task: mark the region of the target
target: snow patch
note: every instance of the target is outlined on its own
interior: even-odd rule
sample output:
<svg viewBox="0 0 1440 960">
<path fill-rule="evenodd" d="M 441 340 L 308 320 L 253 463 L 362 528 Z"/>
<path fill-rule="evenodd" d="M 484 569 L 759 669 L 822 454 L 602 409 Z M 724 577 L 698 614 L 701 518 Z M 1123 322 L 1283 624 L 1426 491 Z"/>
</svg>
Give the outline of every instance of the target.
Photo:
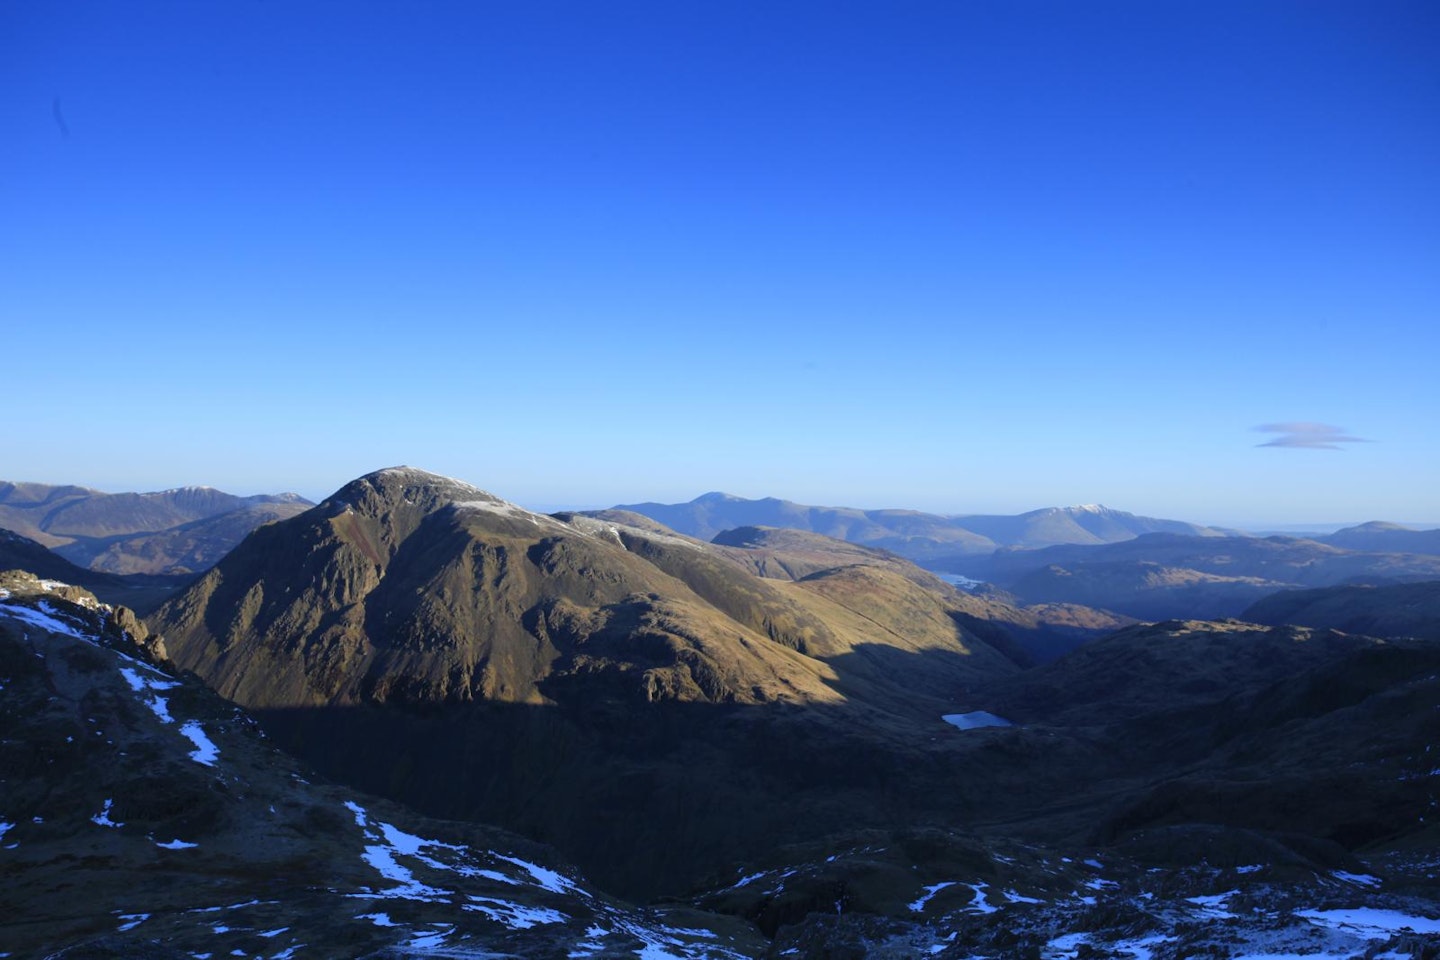
<svg viewBox="0 0 1440 960">
<path fill-rule="evenodd" d="M 214 766 L 219 754 L 218 748 L 206 735 L 198 722 L 192 720 L 185 723 L 181 728 L 179 732 L 193 743 L 197 748 L 188 755 L 192 760 L 203 765 Z"/>
<path fill-rule="evenodd" d="M 549 908 L 529 907 L 490 897 L 470 896 L 464 909 L 482 913 L 492 920 L 503 924 L 511 929 L 528 929 L 537 925 L 564 922 L 568 919 L 563 913 Z"/>
<path fill-rule="evenodd" d="M 938 893 L 942 890 L 955 885 L 955 881 L 948 881 L 924 887 L 925 893 L 914 901 L 907 905 L 912 912 L 921 913 L 929 901 Z"/>
<path fill-rule="evenodd" d="M 495 854 L 498 859 L 519 867 L 527 871 L 536 883 L 545 889 L 557 893 L 574 893 L 586 895 L 584 891 L 576 884 L 555 871 L 548 869 L 518 858 Z"/>
<path fill-rule="evenodd" d="M 1440 934 L 1440 919 L 1408 915 L 1395 910 L 1363 907 L 1345 909 L 1295 911 L 1296 915 L 1304 918 L 1315 924 L 1341 930 L 1349 930 L 1371 937 L 1387 937 L 1393 934 L 1407 931 L 1419 934 Z"/>
<path fill-rule="evenodd" d="M 91 817 L 92 822 L 104 827 L 119 828 L 124 824 L 110 819 L 109 814 L 113 804 L 113 799 L 106 799 L 103 804 L 102 811 L 98 814 Z"/>
<path fill-rule="evenodd" d="M 161 843 L 157 842 L 156 846 L 163 849 L 174 850 L 188 849 L 198 847 L 197 843 L 183 841 L 179 839 L 175 839 L 166 843 Z"/>
</svg>

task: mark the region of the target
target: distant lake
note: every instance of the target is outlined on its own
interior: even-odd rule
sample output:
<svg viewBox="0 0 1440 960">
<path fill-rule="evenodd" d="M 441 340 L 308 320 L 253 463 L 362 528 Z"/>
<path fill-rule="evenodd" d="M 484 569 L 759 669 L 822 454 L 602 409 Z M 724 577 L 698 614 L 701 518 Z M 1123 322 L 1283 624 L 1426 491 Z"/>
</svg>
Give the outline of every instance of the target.
<svg viewBox="0 0 1440 960">
<path fill-rule="evenodd" d="M 950 584 L 966 590 L 972 590 L 980 585 L 982 581 L 957 574 L 932 571 L 934 575 Z"/>
</svg>

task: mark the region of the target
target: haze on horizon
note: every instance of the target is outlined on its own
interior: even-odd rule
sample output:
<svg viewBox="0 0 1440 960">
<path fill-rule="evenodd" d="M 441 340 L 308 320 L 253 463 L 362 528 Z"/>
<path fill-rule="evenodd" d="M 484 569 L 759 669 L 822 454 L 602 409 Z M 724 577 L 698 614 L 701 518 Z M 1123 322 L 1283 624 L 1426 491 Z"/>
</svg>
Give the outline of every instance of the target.
<svg viewBox="0 0 1440 960">
<path fill-rule="evenodd" d="M 816 504 L 998 514 L 1093 501 L 1135 513 L 1244 527 L 1368 521 L 1440 522 L 1440 396 L 1432 369 L 1440 340 L 1440 195 L 1432 160 L 1440 151 L 1440 9 L 1426 2 L 1215 4 L 1096 3 L 720 6 L 645 3 L 421 6 L 128 3 L 0 8 L 0 119 L 8 148 L 0 184 L 0 304 L 12 418 L 0 478 L 138 491 L 201 483 L 243 494 L 291 489 L 316 499 L 366 471 L 403 462 L 456 477 L 533 508 L 688 500 L 709 489 Z"/>
</svg>

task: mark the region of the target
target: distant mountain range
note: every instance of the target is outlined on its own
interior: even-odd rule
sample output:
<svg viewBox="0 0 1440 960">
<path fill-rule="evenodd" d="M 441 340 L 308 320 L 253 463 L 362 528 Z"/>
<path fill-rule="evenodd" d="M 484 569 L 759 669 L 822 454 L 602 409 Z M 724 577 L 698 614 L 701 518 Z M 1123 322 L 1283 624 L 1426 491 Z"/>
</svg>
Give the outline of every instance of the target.
<svg viewBox="0 0 1440 960">
<path fill-rule="evenodd" d="M 55 486 L 0 481 L 0 527 L 36 541 L 78 565 L 115 574 L 183 574 L 207 570 L 255 527 L 308 510 L 312 503 L 293 493 L 239 497 L 208 487 L 188 487 L 149 493 L 107 493 L 76 486 Z"/>
<path fill-rule="evenodd" d="M 1281 537 L 1251 538 L 1202 538 L 1151 533 L 1128 541 L 1097 546 L 1064 545 L 1035 550 L 1002 550 L 986 556 L 950 558 L 949 568 L 964 575 L 996 584 L 1025 603 L 1066 602 L 1101 608 L 1143 619 L 1194 618 L 1236 617 L 1258 600 L 1277 591 L 1344 584 L 1380 584 L 1440 579 L 1440 556 L 1425 554 L 1376 553 L 1360 552 L 1310 540 Z"/>
<path fill-rule="evenodd" d="M 952 555 L 985 554 L 1003 547 L 1035 548 L 1059 544 L 1099 544 L 1126 540 L 1147 533 L 1171 533 L 1198 536 L 1236 536 L 1241 532 L 1177 521 L 1144 517 L 1096 505 L 1041 509 L 1017 515 L 978 515 L 946 516 L 906 510 L 863 510 L 852 508 L 810 506 L 773 498 L 753 500 L 712 492 L 682 504 L 638 503 L 613 508 L 647 516 L 679 532 L 708 541 L 723 531 L 739 527 L 768 526 L 803 530 L 891 551 L 928 567 Z"/>
</svg>

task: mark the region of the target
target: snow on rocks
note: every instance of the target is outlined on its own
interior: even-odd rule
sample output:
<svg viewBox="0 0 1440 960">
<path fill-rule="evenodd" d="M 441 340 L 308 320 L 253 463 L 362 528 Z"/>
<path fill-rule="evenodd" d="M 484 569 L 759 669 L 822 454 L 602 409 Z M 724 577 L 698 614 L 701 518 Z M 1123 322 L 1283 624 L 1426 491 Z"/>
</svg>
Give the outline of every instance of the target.
<svg viewBox="0 0 1440 960">
<path fill-rule="evenodd" d="M 197 721 L 191 720 L 182 725 L 179 732 L 193 743 L 196 749 L 189 754 L 190 758 L 200 764 L 213 767 L 219 755 L 218 749 L 205 733 Z"/>
</svg>

